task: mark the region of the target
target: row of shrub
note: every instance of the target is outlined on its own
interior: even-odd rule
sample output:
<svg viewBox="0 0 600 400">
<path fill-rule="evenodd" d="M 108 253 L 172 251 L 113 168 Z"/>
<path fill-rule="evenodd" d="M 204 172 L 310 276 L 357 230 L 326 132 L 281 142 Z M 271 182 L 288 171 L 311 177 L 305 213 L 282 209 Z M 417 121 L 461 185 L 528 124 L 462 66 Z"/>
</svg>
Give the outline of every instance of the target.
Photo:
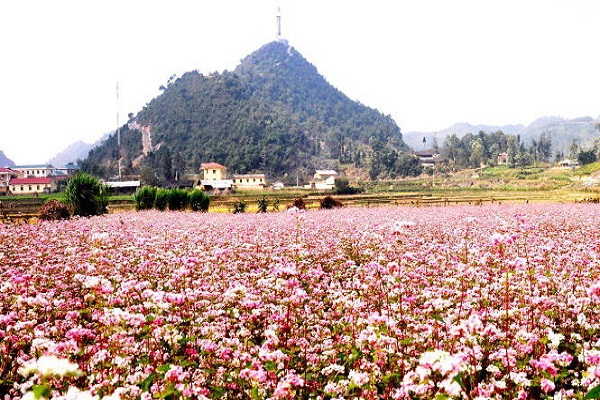
<svg viewBox="0 0 600 400">
<path fill-rule="evenodd" d="M 137 190 L 133 197 L 135 204 L 136 210 L 146 210 L 150 209 L 178 211 L 184 210 L 189 207 L 192 211 L 199 211 L 204 212 L 208 211 L 210 200 L 210 196 L 197 188 L 193 190 L 176 188 L 159 188 L 152 186 L 143 186 Z"/>
<path fill-rule="evenodd" d="M 327 196 L 319 200 L 320 209 L 331 209 L 345 206 L 341 201 L 330 196 Z M 302 197 L 298 197 L 288 204 L 287 209 L 295 207 L 301 210 L 305 210 L 307 206 L 306 202 Z M 242 199 L 235 202 L 233 209 L 233 213 L 243 213 L 246 211 L 247 205 Z M 261 213 L 267 212 L 268 204 L 267 200 L 263 197 L 257 201 L 258 208 L 258 212 Z M 273 211 L 279 211 L 279 199 L 276 199 L 273 205 Z"/>
</svg>

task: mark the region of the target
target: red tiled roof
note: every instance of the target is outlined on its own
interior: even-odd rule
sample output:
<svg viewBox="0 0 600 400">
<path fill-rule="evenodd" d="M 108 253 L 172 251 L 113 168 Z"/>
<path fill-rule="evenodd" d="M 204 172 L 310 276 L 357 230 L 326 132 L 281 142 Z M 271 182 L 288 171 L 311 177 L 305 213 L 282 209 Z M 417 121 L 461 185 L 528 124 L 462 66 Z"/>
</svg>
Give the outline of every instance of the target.
<svg viewBox="0 0 600 400">
<path fill-rule="evenodd" d="M 217 163 L 211 162 L 209 163 L 202 163 L 201 166 L 202 169 L 227 169 L 226 167 Z"/>
<path fill-rule="evenodd" d="M 18 172 L 10 168 L 6 168 L 2 167 L 1 169 L 0 167 L 0 173 L 15 173 L 15 174 Z"/>
<path fill-rule="evenodd" d="M 49 184 L 53 181 L 52 180 L 51 178 L 16 178 L 10 180 L 9 184 L 12 185 L 37 184 Z"/>
</svg>

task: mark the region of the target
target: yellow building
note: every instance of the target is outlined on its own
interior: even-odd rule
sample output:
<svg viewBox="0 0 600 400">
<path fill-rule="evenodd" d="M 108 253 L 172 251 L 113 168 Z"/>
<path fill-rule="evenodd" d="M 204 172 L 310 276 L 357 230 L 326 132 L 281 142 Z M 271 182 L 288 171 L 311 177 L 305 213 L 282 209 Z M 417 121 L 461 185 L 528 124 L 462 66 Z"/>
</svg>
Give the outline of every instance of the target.
<svg viewBox="0 0 600 400">
<path fill-rule="evenodd" d="M 227 168 L 224 166 L 217 163 L 212 162 L 210 163 L 202 163 L 201 165 L 200 172 L 203 180 L 210 181 L 218 181 L 227 179 Z"/>
<path fill-rule="evenodd" d="M 238 189 L 263 189 L 266 183 L 265 174 L 240 174 L 238 175 L 234 175 L 232 179 L 234 187 Z"/>
<path fill-rule="evenodd" d="M 51 193 L 57 189 L 56 185 L 53 179 L 45 177 L 47 178 L 19 178 L 11 179 L 9 183 L 9 188 L 10 192 L 14 195 L 27 195 L 34 194 Z"/>
</svg>

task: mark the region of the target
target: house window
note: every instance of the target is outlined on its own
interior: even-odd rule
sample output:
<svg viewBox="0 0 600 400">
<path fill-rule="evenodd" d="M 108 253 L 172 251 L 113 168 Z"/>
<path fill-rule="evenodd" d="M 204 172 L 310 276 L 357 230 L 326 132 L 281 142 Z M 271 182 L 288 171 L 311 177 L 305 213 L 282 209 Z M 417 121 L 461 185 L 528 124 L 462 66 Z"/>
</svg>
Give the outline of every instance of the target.
<svg viewBox="0 0 600 400">
<path fill-rule="evenodd" d="M 23 191 L 24 191 L 24 186 L 20 186 L 20 190 Z"/>
<path fill-rule="evenodd" d="M 28 189 L 31 193 L 32 189 L 32 186 L 30 185 L 29 184 Z"/>
<path fill-rule="evenodd" d="M 38 185 L 37 184 L 36 190 L 39 191 L 40 190 L 40 186 Z"/>
<path fill-rule="evenodd" d="M 213 174 L 216 174 L 216 170 L 213 170 Z"/>
</svg>

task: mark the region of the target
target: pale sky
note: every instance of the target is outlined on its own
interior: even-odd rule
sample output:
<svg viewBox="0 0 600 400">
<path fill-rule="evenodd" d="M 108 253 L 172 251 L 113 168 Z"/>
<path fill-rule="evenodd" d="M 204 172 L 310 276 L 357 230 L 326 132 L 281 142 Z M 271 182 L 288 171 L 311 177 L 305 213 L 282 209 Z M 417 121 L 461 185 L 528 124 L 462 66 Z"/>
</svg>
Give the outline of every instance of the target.
<svg viewBox="0 0 600 400">
<path fill-rule="evenodd" d="M 120 125 L 126 122 L 129 111 L 135 114 L 157 95 L 170 76 L 196 70 L 205 73 L 234 69 L 241 59 L 276 38 L 276 15 L 278 3 L 282 14 L 282 35 L 334 86 L 353 99 L 393 117 L 403 132 L 440 130 L 460 121 L 475 124 L 529 124 L 540 116 L 553 115 L 569 118 L 600 115 L 600 0 L 279 0 L 84 0 L 9 0 L 0 2 L 0 72 L 3 82 L 0 92 L 0 150 L 18 164 L 43 163 L 77 140 L 92 142 L 116 128 L 118 109 Z M 115 93 L 119 83 L 119 102 Z"/>
</svg>

